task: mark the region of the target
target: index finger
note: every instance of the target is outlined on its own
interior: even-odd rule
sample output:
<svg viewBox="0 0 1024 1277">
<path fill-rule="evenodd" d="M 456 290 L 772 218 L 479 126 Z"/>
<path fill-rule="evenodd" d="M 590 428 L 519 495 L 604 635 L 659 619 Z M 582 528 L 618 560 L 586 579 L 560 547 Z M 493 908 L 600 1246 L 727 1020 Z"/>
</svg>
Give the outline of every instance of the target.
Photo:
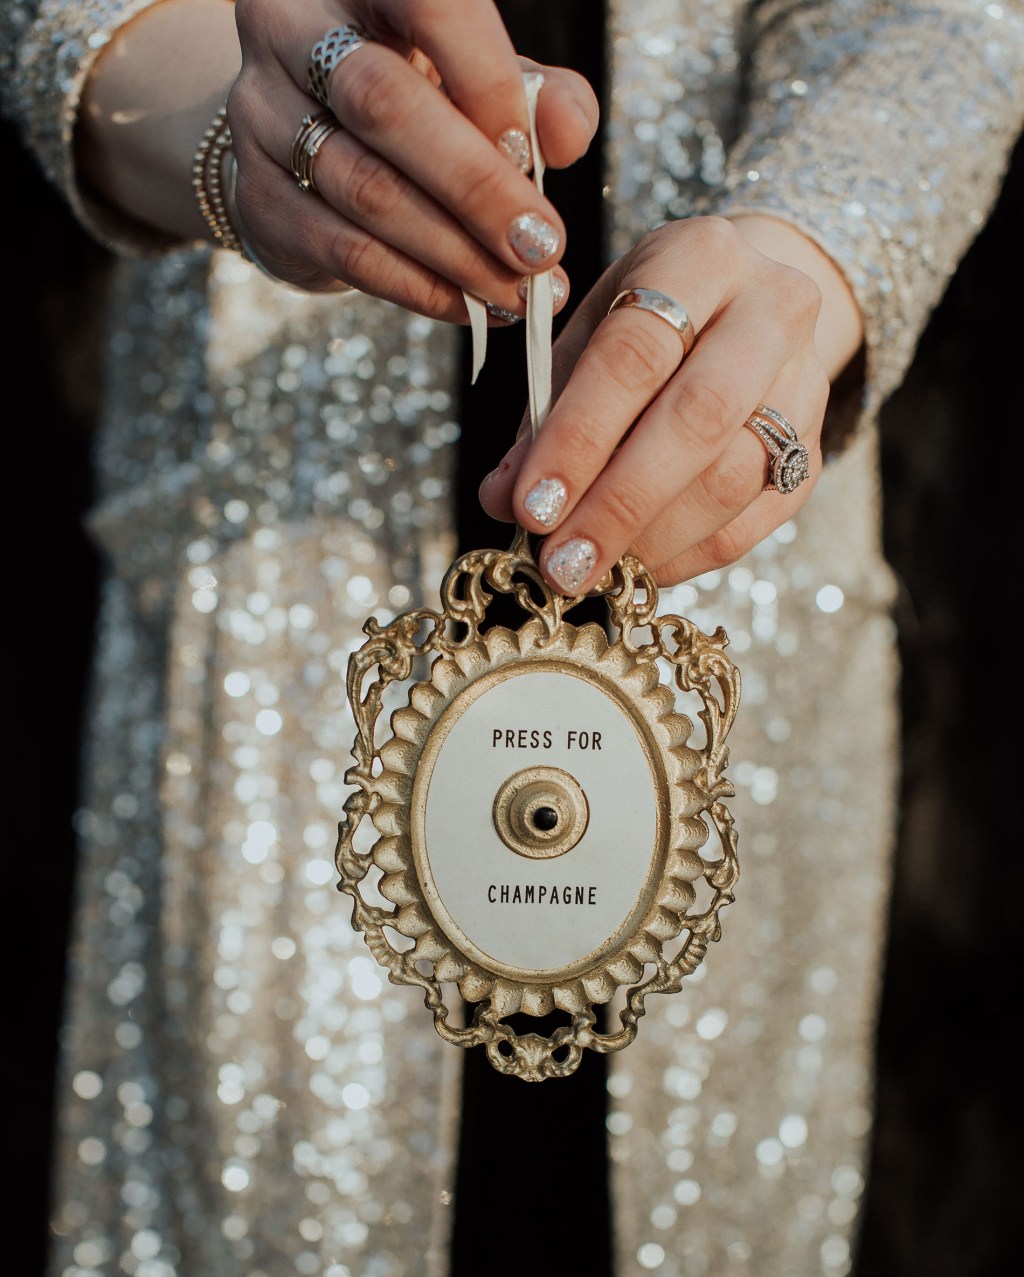
<svg viewBox="0 0 1024 1277">
<path fill-rule="evenodd" d="M 713 239 L 726 240 L 725 230 L 711 224 L 696 227 L 706 252 L 667 252 L 635 261 L 620 281 L 624 287 L 657 292 L 656 281 L 674 278 L 673 295 L 682 300 L 700 337 L 688 358 L 675 322 L 634 304 L 602 318 L 520 470 L 515 484 L 514 505 L 519 522 L 532 533 L 558 532 L 546 545 L 541 561 L 544 572 L 564 593 L 579 593 L 606 570 L 670 501 L 677 498 L 718 458 L 741 429 L 750 410 L 772 386 L 780 371 L 796 361 L 801 371 L 800 384 L 817 376 L 809 368 L 813 329 L 811 293 L 774 271 L 771 314 L 766 313 L 759 269 L 735 292 L 728 267 L 708 261 Z M 689 241 L 693 234 L 681 226 L 666 240 Z M 744 505 L 756 495 L 756 486 L 744 490 Z"/>
<path fill-rule="evenodd" d="M 475 240 L 518 275 L 552 267 L 564 249 L 565 228 L 555 209 L 523 173 L 499 154 L 492 141 L 394 47 L 400 38 L 380 39 L 346 25 L 327 32 L 308 55 L 308 37 L 276 42 L 271 53 L 294 83 L 304 87 L 311 64 L 318 73 L 318 84 L 311 86 L 321 102 L 328 102 L 337 121 L 350 133 L 447 209 Z M 522 76 L 516 68 L 516 94 L 523 96 Z M 297 18 L 289 12 L 288 20 L 296 31 Z M 308 32 L 310 24 L 307 14 L 301 19 Z M 341 50 L 340 41 L 347 40 L 350 47 Z M 332 38 L 340 47 L 326 46 Z"/>
<path fill-rule="evenodd" d="M 529 119 L 519 60 L 493 0 L 367 0 L 349 7 L 363 10 L 362 19 L 372 33 L 384 20 L 395 34 L 428 55 L 439 73 L 448 96 L 459 109 L 491 141 L 502 148 L 523 171 L 529 170 Z"/>
</svg>

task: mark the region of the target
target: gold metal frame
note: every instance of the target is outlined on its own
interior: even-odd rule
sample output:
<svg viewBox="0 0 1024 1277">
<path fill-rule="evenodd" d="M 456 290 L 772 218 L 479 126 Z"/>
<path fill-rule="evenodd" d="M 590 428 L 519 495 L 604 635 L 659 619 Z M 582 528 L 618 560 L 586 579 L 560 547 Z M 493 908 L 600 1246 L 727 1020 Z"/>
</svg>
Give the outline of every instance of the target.
<svg viewBox="0 0 1024 1277">
<path fill-rule="evenodd" d="M 739 871 L 736 833 L 724 800 L 735 792 L 723 775 L 729 756 L 725 742 L 739 702 L 740 674 L 723 652 L 728 640 L 720 628 L 710 638 L 683 617 L 657 615 L 658 592 L 652 578 L 634 557 L 622 558 L 606 597 L 613 642 L 598 625 L 573 626 L 563 616 L 580 601 L 556 594 L 543 580 L 521 529 L 509 551 L 475 551 L 454 562 L 441 585 L 442 611 L 415 610 L 382 627 L 373 617 L 363 626 L 368 640 L 349 658 L 348 693 L 357 726 L 353 765 L 345 780 L 356 789 L 345 804 L 336 855 L 341 890 L 353 898 L 353 923 L 394 982 L 421 987 L 440 1036 L 464 1048 L 483 1044 L 494 1068 L 530 1081 L 569 1075 L 578 1067 L 585 1047 L 602 1053 L 620 1049 L 634 1040 L 648 993 L 678 991 L 720 935 L 719 910 L 731 901 Z M 457 718 L 496 681 L 527 670 L 553 670 L 592 683 L 621 706 L 643 745 L 659 799 L 656 854 L 639 900 L 610 939 L 570 967 L 538 972 L 508 967 L 483 954 L 450 916 L 432 880 L 422 832 L 427 786 L 439 750 Z M 412 677 L 415 660 L 433 654 L 428 680 L 413 684 L 406 704 L 393 713 L 390 738 L 378 748 L 374 738 L 387 687 Z M 674 693 L 660 679 L 659 662 L 680 690 L 699 695 L 706 742 L 700 750 L 687 745 L 693 724 L 676 709 Z M 518 631 L 485 624 L 492 591 L 511 595 L 528 618 Z M 505 1019 L 518 1012 L 542 1017 L 558 1008 L 571 1018 L 549 1036 L 517 1032 Z M 596 1032 L 594 1006 L 608 1001 L 626 985 L 617 1032 Z M 448 983 L 477 1008 L 468 1027 L 454 1023 L 444 1000 Z M 391 909 L 365 900 L 360 887 L 374 866 L 382 873 L 377 887 Z M 355 850 L 356 833 L 367 815 L 379 836 L 367 852 Z M 710 888 L 710 901 L 693 913 L 700 879 Z M 710 829 L 717 835 L 714 855 L 701 853 Z M 414 943 L 396 948 L 386 928 Z"/>
</svg>

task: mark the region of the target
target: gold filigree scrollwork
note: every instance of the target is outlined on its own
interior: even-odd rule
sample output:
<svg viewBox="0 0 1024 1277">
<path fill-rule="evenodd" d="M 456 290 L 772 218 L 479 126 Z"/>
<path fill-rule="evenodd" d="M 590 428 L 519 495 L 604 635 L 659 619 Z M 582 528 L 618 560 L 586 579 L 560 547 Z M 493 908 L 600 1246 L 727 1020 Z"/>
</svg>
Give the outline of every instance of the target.
<svg viewBox="0 0 1024 1277">
<path fill-rule="evenodd" d="M 482 1045 L 499 1071 L 531 1081 L 568 1075 L 578 1067 L 584 1048 L 604 1053 L 623 1048 L 635 1038 L 648 994 L 676 992 L 720 936 L 720 910 L 731 901 L 739 871 L 736 833 L 725 800 L 735 792 L 724 774 L 728 759 L 727 739 L 739 700 L 740 675 L 724 652 L 728 640 L 720 628 L 710 637 L 685 618 L 657 614 L 658 590 L 651 576 L 633 556 L 622 558 L 606 596 L 612 638 L 594 623 L 577 627 L 564 618 L 582 600 L 562 597 L 545 584 L 521 529 L 509 551 L 485 550 L 464 555 L 451 566 L 441 587 L 442 610 L 418 609 L 382 627 L 372 618 L 363 626 L 368 640 L 349 658 L 348 693 L 357 728 L 353 764 L 345 778 L 353 790 L 345 805 L 336 854 L 340 890 L 353 898 L 353 923 L 393 982 L 420 987 L 441 1037 L 462 1047 Z M 420 847 L 425 782 L 441 719 L 458 698 L 472 698 L 475 688 L 519 671 L 529 661 L 591 681 L 625 708 L 646 744 L 661 803 L 653 882 L 630 916 L 586 966 L 543 971 L 513 970 L 489 958 L 454 926 L 431 882 Z M 429 680 L 412 685 L 407 703 L 391 715 L 392 736 L 377 748 L 376 731 L 388 686 L 409 679 L 418 657 L 432 658 Z M 678 690 L 698 696 L 706 743 L 698 750 L 687 743 L 693 726 L 660 676 L 667 668 Z M 495 593 L 512 596 L 526 617 L 518 632 L 484 624 Z M 547 1036 L 517 1032 L 507 1018 L 519 1012 L 540 1017 L 559 1009 L 569 1020 Z M 598 1032 L 594 1007 L 608 1001 L 624 988 L 616 1031 Z M 475 1011 L 468 1026 L 454 1022 L 443 986 L 453 984 Z M 368 817 L 378 835 L 370 850 L 356 850 L 357 830 Z M 386 904 L 373 904 L 362 892 L 371 868 L 379 871 L 377 891 Z M 698 907 L 696 884 L 703 879 L 711 896 Z M 392 944 L 388 930 L 405 939 Z"/>
</svg>

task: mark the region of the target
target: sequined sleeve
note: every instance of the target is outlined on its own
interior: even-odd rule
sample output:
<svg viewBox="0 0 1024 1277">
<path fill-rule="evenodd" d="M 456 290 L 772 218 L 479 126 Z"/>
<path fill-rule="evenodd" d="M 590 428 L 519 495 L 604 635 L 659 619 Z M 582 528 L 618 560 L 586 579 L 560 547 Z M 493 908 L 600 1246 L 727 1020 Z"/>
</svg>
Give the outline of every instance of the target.
<svg viewBox="0 0 1024 1277">
<path fill-rule="evenodd" d="M 901 380 L 929 315 L 962 255 L 986 218 L 1000 187 L 1008 154 L 1024 122 L 1024 4 L 1019 0 L 893 0 L 887 3 L 861 0 L 771 0 L 753 7 L 750 110 L 747 127 L 730 153 L 721 212 L 759 212 L 791 222 L 820 244 L 846 274 L 864 316 L 867 356 L 866 409 L 876 409 Z"/>
<path fill-rule="evenodd" d="M 159 232 L 120 216 L 94 199 L 76 181 L 73 154 L 73 134 L 82 93 L 93 64 L 118 29 L 158 0 L 7 0 L 0 9 L 0 104 L 3 114 L 17 123 L 27 147 L 33 152 L 49 179 L 63 192 L 83 225 L 98 239 L 112 248 L 130 251 L 160 250 L 175 243 Z"/>
</svg>

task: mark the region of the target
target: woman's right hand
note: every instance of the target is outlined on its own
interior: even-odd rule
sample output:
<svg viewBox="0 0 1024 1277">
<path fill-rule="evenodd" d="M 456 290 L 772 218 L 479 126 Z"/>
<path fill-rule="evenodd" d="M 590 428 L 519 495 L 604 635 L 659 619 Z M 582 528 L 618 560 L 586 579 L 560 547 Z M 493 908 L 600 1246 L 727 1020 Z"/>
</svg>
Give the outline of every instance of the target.
<svg viewBox="0 0 1024 1277">
<path fill-rule="evenodd" d="M 564 248 L 565 229 L 556 211 L 500 146 L 509 129 L 530 136 L 522 69 L 492 0 L 301 0 L 235 0 L 243 67 L 229 94 L 228 110 L 238 168 L 236 195 L 241 231 L 261 262 L 282 279 L 313 291 L 350 285 L 435 318 L 465 322 L 464 289 L 507 311 L 524 312 L 517 289 L 523 276 L 554 266 Z M 341 126 L 322 146 L 314 162 L 317 194 L 300 189 L 289 167 L 291 147 L 304 117 L 324 110 L 306 88 L 310 49 L 330 29 L 347 23 L 367 32 L 367 43 L 340 62 L 329 81 L 331 107 Z M 598 107 L 588 84 L 573 72 L 547 68 L 538 110 L 538 130 L 547 163 L 563 167 L 583 155 L 596 128 Z"/>
</svg>

